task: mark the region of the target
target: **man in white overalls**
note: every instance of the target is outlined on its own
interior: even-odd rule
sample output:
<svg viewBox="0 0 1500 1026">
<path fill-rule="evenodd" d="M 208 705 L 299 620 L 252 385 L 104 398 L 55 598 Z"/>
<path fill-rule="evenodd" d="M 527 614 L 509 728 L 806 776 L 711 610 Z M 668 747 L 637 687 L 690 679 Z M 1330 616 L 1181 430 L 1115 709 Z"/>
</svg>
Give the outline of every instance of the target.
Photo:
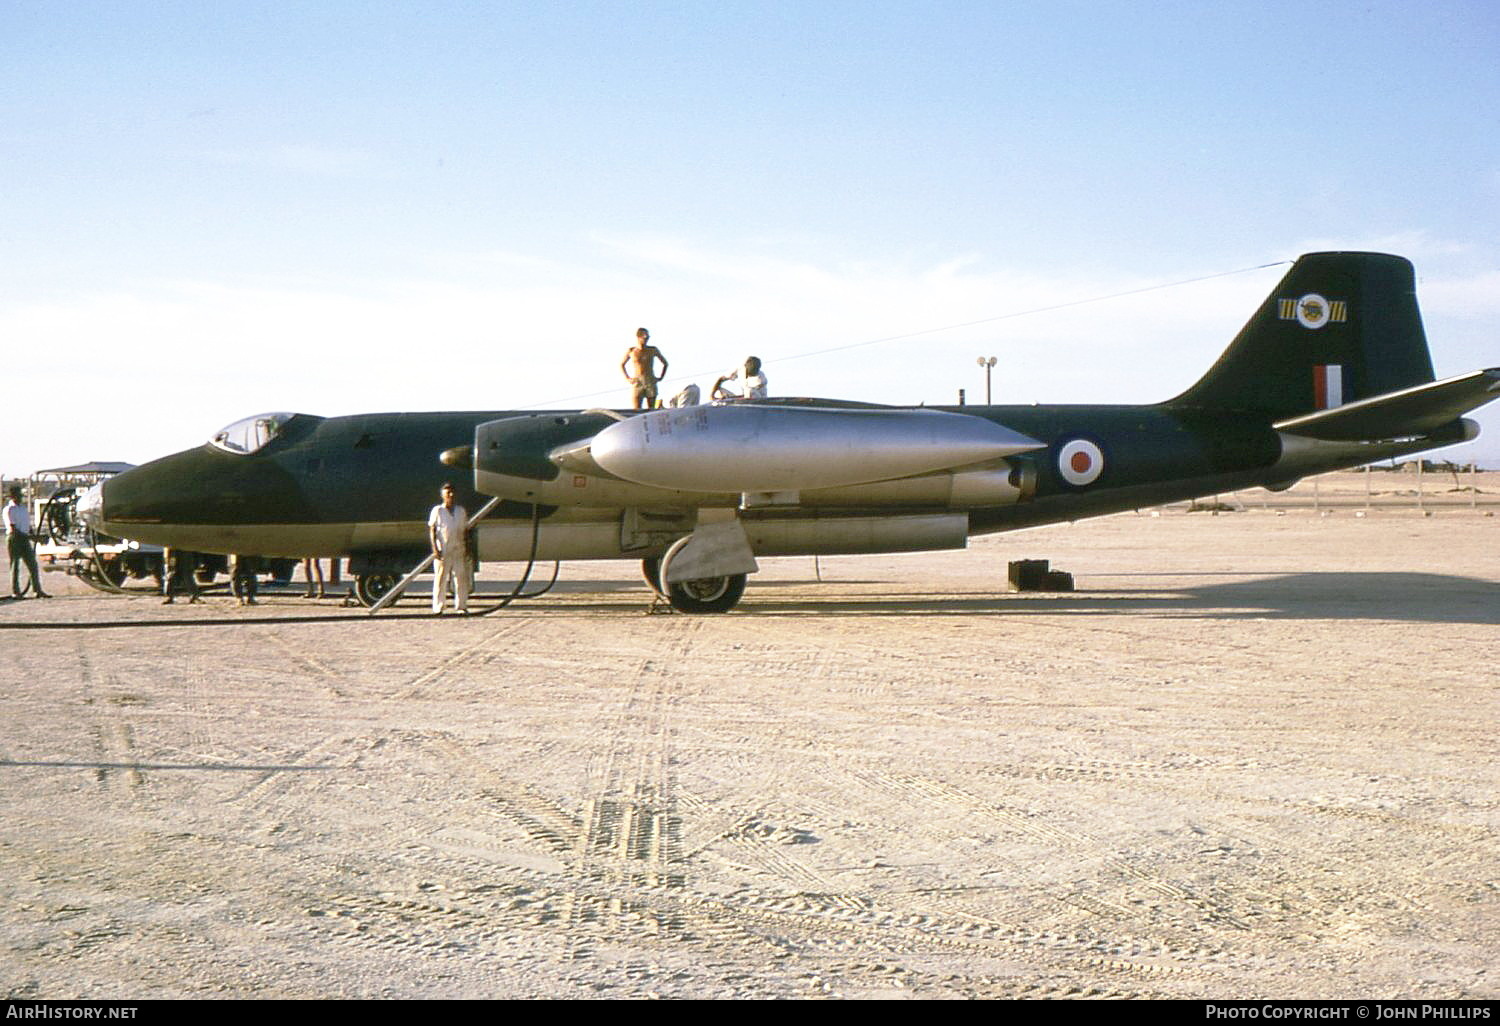
<svg viewBox="0 0 1500 1026">
<path fill-rule="evenodd" d="M 450 584 L 454 591 L 456 612 L 466 613 L 469 589 L 469 571 L 465 539 L 468 523 L 468 514 L 464 507 L 455 503 L 455 493 L 451 483 L 445 483 L 441 490 L 442 503 L 433 507 L 429 517 L 429 535 L 433 553 L 436 558 L 436 569 L 432 595 L 432 609 L 435 614 L 441 614 Z"/>
</svg>

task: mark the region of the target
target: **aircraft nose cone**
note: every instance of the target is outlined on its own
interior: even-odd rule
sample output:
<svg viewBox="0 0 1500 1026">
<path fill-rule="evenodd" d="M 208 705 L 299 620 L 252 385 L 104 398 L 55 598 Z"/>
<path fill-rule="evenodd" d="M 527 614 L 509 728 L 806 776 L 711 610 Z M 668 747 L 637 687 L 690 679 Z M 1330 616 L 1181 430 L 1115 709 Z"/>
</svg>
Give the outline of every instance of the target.
<svg viewBox="0 0 1500 1026">
<path fill-rule="evenodd" d="M 76 516 L 91 530 L 100 531 L 104 520 L 103 481 L 86 489 L 78 498 L 75 509 Z"/>
</svg>

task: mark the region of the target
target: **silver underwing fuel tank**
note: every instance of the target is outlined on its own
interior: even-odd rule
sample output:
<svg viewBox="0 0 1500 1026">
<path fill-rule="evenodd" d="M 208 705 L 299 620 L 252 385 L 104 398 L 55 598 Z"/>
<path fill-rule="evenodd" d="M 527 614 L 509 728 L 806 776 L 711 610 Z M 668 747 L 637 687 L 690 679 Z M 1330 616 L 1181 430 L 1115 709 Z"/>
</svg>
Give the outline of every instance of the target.
<svg viewBox="0 0 1500 1026">
<path fill-rule="evenodd" d="M 654 411 L 611 424 L 595 436 L 590 446 L 591 459 L 606 472 L 628 481 L 659 488 L 742 493 L 802 492 L 887 481 L 982 465 L 1043 447 L 1042 443 L 985 418 L 928 409 L 780 405 L 755 403 L 722 404 Z"/>
<path fill-rule="evenodd" d="M 924 409 L 771 403 L 729 403 L 651 412 L 628 417 L 591 412 L 579 415 L 528 415 L 479 425 L 473 450 L 476 489 L 490 495 L 557 506 L 622 507 L 712 507 L 834 509 L 963 509 L 1006 505 L 1027 500 L 1035 489 L 1035 472 L 1020 454 L 1044 447 L 1039 442 L 984 418 Z M 578 438 L 550 445 L 564 429 Z"/>
</svg>

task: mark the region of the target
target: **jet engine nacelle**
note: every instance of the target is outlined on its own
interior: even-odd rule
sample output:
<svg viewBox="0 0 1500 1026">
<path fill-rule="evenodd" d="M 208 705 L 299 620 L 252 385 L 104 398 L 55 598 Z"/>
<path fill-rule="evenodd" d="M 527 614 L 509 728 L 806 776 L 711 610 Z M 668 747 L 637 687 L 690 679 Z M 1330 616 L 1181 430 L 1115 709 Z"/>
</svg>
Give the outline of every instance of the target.
<svg viewBox="0 0 1500 1026">
<path fill-rule="evenodd" d="M 586 454 L 589 440 L 618 420 L 614 415 L 601 412 L 586 412 L 578 414 L 532 414 L 486 422 L 477 426 L 471 457 L 476 491 L 514 501 L 554 506 L 613 507 L 664 507 L 737 506 L 739 493 L 708 495 L 700 490 L 676 490 L 648 486 L 616 478 L 585 459 L 565 460 L 564 455 L 581 449 Z"/>
</svg>

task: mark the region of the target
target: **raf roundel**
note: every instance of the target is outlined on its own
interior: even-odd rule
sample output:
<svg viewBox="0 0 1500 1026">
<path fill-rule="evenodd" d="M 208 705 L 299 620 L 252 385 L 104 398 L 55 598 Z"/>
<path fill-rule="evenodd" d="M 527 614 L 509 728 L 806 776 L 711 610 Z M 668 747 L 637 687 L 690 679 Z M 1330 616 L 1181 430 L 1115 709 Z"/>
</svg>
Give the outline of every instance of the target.
<svg viewBox="0 0 1500 1026">
<path fill-rule="evenodd" d="M 1058 455 L 1058 469 L 1064 480 L 1073 486 L 1085 486 L 1094 482 L 1102 473 L 1105 463 L 1103 453 L 1097 445 L 1084 439 L 1075 439 L 1062 446 Z"/>
<path fill-rule="evenodd" d="M 1321 328 L 1329 322 L 1331 305 L 1323 296 L 1311 292 L 1297 300 L 1296 309 L 1296 319 L 1304 328 L 1315 330 Z"/>
</svg>

